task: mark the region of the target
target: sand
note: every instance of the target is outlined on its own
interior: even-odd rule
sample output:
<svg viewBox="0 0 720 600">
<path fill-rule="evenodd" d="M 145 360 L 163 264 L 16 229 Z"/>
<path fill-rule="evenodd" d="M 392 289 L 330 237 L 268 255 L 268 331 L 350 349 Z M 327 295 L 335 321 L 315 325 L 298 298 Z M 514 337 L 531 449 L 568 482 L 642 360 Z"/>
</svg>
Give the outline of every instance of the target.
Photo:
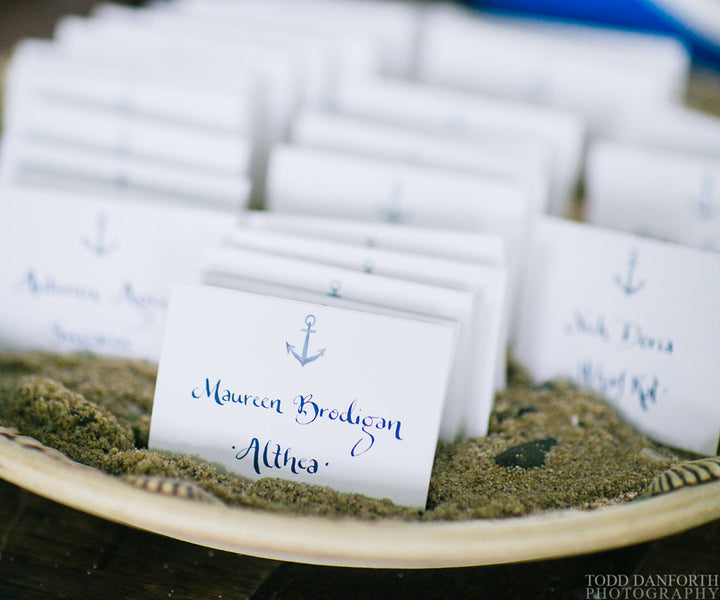
<svg viewBox="0 0 720 600">
<path fill-rule="evenodd" d="M 251 481 L 194 457 L 161 452 L 147 449 L 156 367 L 139 361 L 103 359 L 85 355 L 65 356 L 41 353 L 19 354 L 0 353 L 0 425 L 13 427 L 76 460 L 116 476 L 131 474 L 161 475 L 189 480 L 229 505 L 330 516 L 348 516 L 367 519 L 390 518 L 409 520 L 454 520 L 521 516 L 551 509 L 588 508 L 630 501 L 637 497 L 656 475 L 681 459 L 677 453 L 640 435 L 602 400 L 565 382 L 551 382 L 532 388 L 524 372 L 513 364 L 509 370 L 509 389 L 497 395 L 488 437 L 438 444 L 426 509 L 421 511 L 356 494 L 342 494 L 329 489 L 270 478 Z"/>
</svg>

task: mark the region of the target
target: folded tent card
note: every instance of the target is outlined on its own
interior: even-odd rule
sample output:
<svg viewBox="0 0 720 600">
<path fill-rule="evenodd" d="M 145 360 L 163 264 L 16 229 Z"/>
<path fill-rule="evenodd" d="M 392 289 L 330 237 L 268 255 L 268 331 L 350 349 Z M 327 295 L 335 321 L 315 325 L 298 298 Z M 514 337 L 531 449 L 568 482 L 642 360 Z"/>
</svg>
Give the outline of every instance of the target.
<svg viewBox="0 0 720 600">
<path fill-rule="evenodd" d="M 703 454 L 717 454 L 720 434 L 720 403 L 716 402 L 720 379 L 716 358 L 720 355 L 720 321 L 716 318 L 717 300 L 720 296 L 720 255 L 578 223 L 545 217 L 535 228 L 514 354 L 536 381 L 565 377 L 602 395 L 641 431 L 666 444 Z"/>
<path fill-rule="evenodd" d="M 476 390 L 486 391 L 492 385 L 494 370 L 481 369 L 482 373 L 473 371 L 473 366 L 480 361 L 479 349 L 476 340 L 484 326 L 477 313 L 478 298 L 476 293 L 384 276 L 322 263 L 236 247 L 209 248 L 205 256 L 206 283 L 243 291 L 354 308 L 381 314 L 411 314 L 418 318 L 444 319 L 458 322 L 458 349 L 452 372 L 443 414 L 441 433 L 444 439 L 453 439 L 461 434 L 467 398 L 492 400 Z M 486 430 L 490 407 L 486 406 L 480 412 L 487 411 L 484 421 L 476 426 Z"/>
<path fill-rule="evenodd" d="M 0 238 L 0 254 L 3 258 L 3 268 L 0 272 L 0 295 L 3 299 L 3 308 L 0 312 L 0 339 L 4 348 L 42 349 L 61 353 L 83 351 L 104 355 L 139 358 L 155 361 L 159 359 L 171 287 L 174 282 L 200 282 L 202 249 L 207 239 L 231 230 L 235 220 L 231 212 L 187 207 L 135 198 L 114 199 L 96 195 L 84 196 L 52 190 L 0 186 L 0 222 L 10 224 Z"/>
<path fill-rule="evenodd" d="M 670 150 L 613 142 L 598 142 L 592 146 L 588 158 L 587 221 L 603 226 L 684 244 L 708 250 L 720 251 L 720 154 L 711 157 Z"/>
<path fill-rule="evenodd" d="M 655 35 L 615 31 L 577 25 L 544 23 L 475 13 L 459 7 L 441 5 L 428 8 L 424 16 L 423 33 L 419 46 L 417 75 L 420 81 L 572 110 L 584 116 L 592 133 L 602 134 L 627 107 L 680 102 L 684 96 L 690 61 L 688 50 L 676 39 Z"/>
<path fill-rule="evenodd" d="M 455 328 L 452 323 L 412 320 L 200 286 L 177 286 L 173 293 L 157 383 L 150 434 L 150 447 L 198 455 L 254 479 L 270 476 L 327 486 L 337 490 L 390 499 L 395 503 L 425 508 L 441 412 L 455 341 Z"/>
<path fill-rule="evenodd" d="M 306 32 L 314 35 L 371 36 L 378 46 L 380 54 L 380 69 L 383 74 L 398 77 L 407 77 L 412 73 L 422 5 L 416 2 L 373 0 L 344 0 L 340 2 L 333 0 L 275 0 L 271 2 L 260 0 L 251 0 L 240 3 L 210 2 L 203 0 L 180 0 L 172 3 L 151 5 L 154 10 L 171 11 L 185 15 L 190 19 L 206 17 L 238 24 L 249 24 L 256 28 L 271 27 Z"/>
<path fill-rule="evenodd" d="M 480 141 L 494 145 L 499 153 L 534 161 L 540 169 L 549 168 L 550 186 L 549 213 L 563 216 L 567 215 L 578 183 L 582 161 L 585 129 L 581 119 L 567 112 L 471 94 L 410 82 L 377 78 L 356 78 L 346 80 L 340 85 L 333 108 L 338 114 L 362 118 L 441 135 L 469 142 Z"/>
<path fill-rule="evenodd" d="M 289 141 L 295 145 L 323 150 L 352 153 L 431 167 L 445 168 L 483 175 L 503 177 L 521 182 L 526 185 L 533 199 L 532 204 L 539 214 L 548 210 L 550 170 L 549 165 L 529 157 L 519 156 L 508 149 L 508 143 L 500 140 L 460 140 L 450 137 L 382 123 L 367 119 L 348 117 L 336 114 L 305 109 L 298 114 L 294 120 Z"/>
<path fill-rule="evenodd" d="M 197 201 L 243 207 L 247 201 L 251 165 L 252 78 L 231 89 L 187 91 L 180 81 L 169 77 L 144 75 L 125 68 L 107 68 L 64 57 L 49 42 L 25 41 L 14 55 L 7 73 L 6 109 L 4 119 L 2 179 L 11 183 L 25 182 L 75 188 L 79 182 L 87 190 L 109 193 L 133 189 L 165 195 L 176 195 Z M 215 112 L 211 120 L 202 115 L 209 105 Z"/>
</svg>

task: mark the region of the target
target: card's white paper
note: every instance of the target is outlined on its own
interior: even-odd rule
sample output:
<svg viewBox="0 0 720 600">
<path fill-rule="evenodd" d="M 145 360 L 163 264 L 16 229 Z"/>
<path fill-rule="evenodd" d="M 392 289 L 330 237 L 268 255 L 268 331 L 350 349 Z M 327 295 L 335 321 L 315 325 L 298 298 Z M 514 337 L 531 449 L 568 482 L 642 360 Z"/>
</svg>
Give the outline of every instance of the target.
<svg viewBox="0 0 720 600">
<path fill-rule="evenodd" d="M 427 323 L 209 287 L 176 285 L 172 298 L 157 381 L 150 433 L 150 447 L 198 455 L 252 479 L 274 477 L 327 486 L 342 492 L 360 493 L 423 509 L 425 505 L 444 396 L 456 334 L 452 325 Z"/>
<path fill-rule="evenodd" d="M 475 174 L 505 177 L 520 182 L 527 187 L 532 198 L 532 205 L 537 213 L 543 213 L 548 209 L 550 168 L 526 157 L 518 156 L 509 151 L 505 142 L 496 143 L 479 140 L 469 141 L 376 122 L 367 119 L 355 118 L 304 109 L 293 121 L 290 141 L 295 144 L 323 150 L 341 151 L 434 167 L 453 169 Z"/>
<path fill-rule="evenodd" d="M 337 111 L 342 114 L 371 119 L 466 140 L 488 140 L 497 145 L 504 144 L 504 150 L 512 154 L 536 160 L 541 167 L 549 164 L 552 171 L 552 183 L 550 209 L 551 214 L 566 215 L 579 178 L 582 161 L 585 129 L 582 120 L 576 115 L 553 109 L 415 83 L 375 79 L 354 79 L 343 81 L 335 102 Z"/>
<path fill-rule="evenodd" d="M 0 239 L 0 255 L 3 267 L 0 271 L 0 341 L 3 347 L 22 349 L 41 349 L 58 352 L 90 351 L 99 354 L 158 360 L 171 285 L 175 282 L 198 282 L 200 277 L 201 250 L 208 240 L 232 229 L 233 216 L 227 212 L 191 209 L 168 205 L 121 201 L 20 188 L 0 187 L 0 221 L 5 229 Z"/>
<path fill-rule="evenodd" d="M 340 31 L 336 29 L 309 31 L 274 21 L 240 19 L 201 13 L 194 14 L 175 10 L 140 10 L 113 4 L 102 4 L 93 11 L 93 25 L 99 20 L 104 21 L 103 26 L 117 22 L 161 32 L 177 33 L 192 39 L 205 39 L 230 41 L 239 39 L 292 50 L 295 55 L 301 54 L 306 67 L 306 75 L 316 81 L 319 99 L 333 97 L 335 83 L 340 77 L 355 76 L 368 76 L 379 72 L 379 44 L 370 34 L 358 31 Z"/>
<path fill-rule="evenodd" d="M 72 43 L 25 39 L 14 51 L 6 73 L 6 116 L 12 120 L 13 114 L 28 98 L 37 96 L 82 106 L 102 107 L 126 114 L 142 116 L 239 135 L 251 135 L 258 105 L 265 104 L 257 85 L 255 71 L 236 63 L 230 77 L 216 62 L 211 62 L 202 68 L 190 60 L 166 60 L 156 52 L 147 51 L 140 59 L 133 54 L 142 51 L 131 46 L 116 48 L 109 42 L 94 44 L 91 39 L 77 50 Z M 274 99 L 284 98 L 280 85 L 273 89 Z M 262 70 L 270 77 L 275 72 L 269 67 Z"/>
<path fill-rule="evenodd" d="M 493 395 L 496 390 L 504 388 L 506 367 L 505 355 L 508 343 L 508 320 L 506 299 L 507 275 L 506 269 L 408 253 L 367 247 L 243 227 L 234 231 L 228 240 L 229 245 L 285 256 L 294 257 L 384 276 L 473 292 L 478 295 L 473 318 L 478 361 L 473 365 L 478 377 L 473 378 L 475 385 L 471 393 L 478 401 L 469 403 L 468 408 L 481 407 L 488 410 L 493 404 Z M 466 418 L 465 432 L 469 435 L 485 435 L 489 413 Z"/>
<path fill-rule="evenodd" d="M 382 71 L 388 75 L 406 77 L 411 76 L 419 25 L 420 9 L 416 2 L 373 0 L 350 1 L 324 0 L 284 0 L 269 2 L 262 0 L 245 1 L 241 3 L 211 2 L 204 0 L 183 0 L 165 5 L 159 4 L 153 5 L 155 9 L 175 10 L 191 16 L 203 15 L 228 20 L 287 27 L 319 35 L 331 33 L 343 35 L 371 34 L 380 46 Z"/>
<path fill-rule="evenodd" d="M 18 136 L 65 143 L 91 149 L 133 156 L 151 161 L 155 160 L 223 174 L 239 175 L 248 173 L 252 143 L 249 134 L 227 133 L 205 130 L 176 123 L 168 123 L 156 118 L 64 101 L 54 101 L 31 94 L 24 94 L 11 102 L 12 109 L 6 113 L 3 122 L 3 136 Z"/>
<path fill-rule="evenodd" d="M 714 158 L 620 143 L 598 142 L 591 147 L 588 159 L 586 192 L 588 221 L 606 227 L 689 245 L 707 250 L 720 251 L 720 155 Z"/>
<path fill-rule="evenodd" d="M 665 105 L 643 106 L 629 108 L 619 113 L 615 128 L 608 134 L 612 139 L 627 142 L 714 157 L 720 157 L 720 117 L 678 105 Z"/>
<path fill-rule="evenodd" d="M 720 404 L 717 400 L 720 378 L 717 366 L 720 355 L 720 319 L 716 318 L 720 292 L 720 255 L 568 221 L 547 218 L 538 224 L 530 256 L 515 353 L 520 363 L 527 367 L 536 382 L 558 377 L 567 378 L 601 394 L 641 431 L 663 443 L 704 454 L 716 454 L 720 429 Z"/>
<path fill-rule="evenodd" d="M 239 210 L 247 206 L 251 184 L 244 176 L 210 172 L 206 170 L 162 163 L 120 153 L 103 153 L 78 146 L 74 147 L 58 141 L 51 142 L 11 135 L 5 136 L 2 142 L 2 160 L 0 164 L 0 182 L 15 185 L 38 185 L 68 190 L 82 190 L 102 194 L 128 194 L 138 193 L 155 196 L 159 199 Z"/>
<path fill-rule="evenodd" d="M 475 340 L 480 333 L 476 329 L 475 310 L 480 294 L 362 272 L 326 264 L 236 247 L 211 247 L 206 253 L 205 282 L 239 290 L 355 308 L 370 312 L 394 315 L 400 311 L 418 318 L 455 320 L 459 323 L 457 357 L 454 363 L 443 414 L 441 433 L 442 439 L 451 440 L 461 435 L 468 403 L 472 401 L 483 402 L 483 396 L 472 397 L 473 390 L 481 390 L 488 382 L 473 368 L 480 360 Z M 479 412 L 490 409 L 483 407 Z"/>
<path fill-rule="evenodd" d="M 630 104 L 647 105 L 682 101 L 688 77 L 690 61 L 689 53 L 677 39 L 655 35 L 599 31 L 587 26 L 543 25 L 531 20 L 504 19 L 446 5 L 428 9 L 424 24 L 422 41 L 419 47 L 418 76 L 422 81 L 577 111 L 585 117 L 594 133 L 605 131 L 618 113 Z"/>
<path fill-rule="evenodd" d="M 532 199 L 527 189 L 521 183 L 490 177 L 480 177 L 459 172 L 363 157 L 339 155 L 331 152 L 281 145 L 272 152 L 269 169 L 267 206 L 273 212 L 329 216 L 430 227 L 450 228 L 501 235 L 506 245 L 509 275 L 511 324 L 514 316 L 514 299 L 520 280 L 528 237 L 534 215 L 531 206 Z"/>
<path fill-rule="evenodd" d="M 463 261 L 492 266 L 506 266 L 506 254 L 503 241 L 500 236 L 489 234 L 480 234 L 463 231 L 434 228 L 415 227 L 410 225 L 397 226 L 393 224 L 365 222 L 352 220 L 262 211 L 245 211 L 241 213 L 241 223 L 247 227 L 313 237 L 367 247 L 408 252 L 425 256 Z"/>
</svg>

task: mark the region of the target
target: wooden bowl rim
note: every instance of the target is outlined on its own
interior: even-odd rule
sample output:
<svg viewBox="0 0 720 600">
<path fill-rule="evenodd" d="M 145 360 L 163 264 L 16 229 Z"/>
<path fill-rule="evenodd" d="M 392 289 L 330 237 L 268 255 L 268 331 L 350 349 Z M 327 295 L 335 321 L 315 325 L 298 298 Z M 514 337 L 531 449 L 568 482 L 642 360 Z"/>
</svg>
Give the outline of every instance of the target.
<svg viewBox="0 0 720 600">
<path fill-rule="evenodd" d="M 93 468 L 57 458 L 0 436 L 0 477 L 25 489 L 76 509 L 116 522 L 215 549 L 273 559 L 324 565 L 387 568 L 426 568 L 471 566 L 554 558 L 600 551 L 648 541 L 683 531 L 720 518 L 720 481 L 687 488 L 670 493 L 621 505 L 602 507 L 590 510 L 566 509 L 521 517 L 449 522 L 407 522 L 392 520 L 373 521 L 277 513 L 254 509 L 202 503 L 148 492 Z"/>
</svg>

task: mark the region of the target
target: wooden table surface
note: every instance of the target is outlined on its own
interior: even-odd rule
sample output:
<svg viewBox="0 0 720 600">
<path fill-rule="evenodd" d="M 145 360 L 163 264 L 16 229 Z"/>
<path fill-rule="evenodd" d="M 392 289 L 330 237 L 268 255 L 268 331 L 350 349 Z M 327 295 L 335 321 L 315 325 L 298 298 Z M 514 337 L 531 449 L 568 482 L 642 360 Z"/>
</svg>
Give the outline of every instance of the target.
<svg viewBox="0 0 720 600">
<path fill-rule="evenodd" d="M 451 569 L 414 570 L 341 568 L 287 563 L 213 550 L 110 522 L 66 507 L 0 480 L 0 598 L 36 600 L 79 598 L 234 600 L 306 599 L 380 600 L 384 598 L 432 599 L 436 598 L 579 599 L 587 597 L 586 574 L 665 574 L 720 573 L 720 520 L 662 540 L 617 550 L 557 560 L 530 563 Z"/>
</svg>

